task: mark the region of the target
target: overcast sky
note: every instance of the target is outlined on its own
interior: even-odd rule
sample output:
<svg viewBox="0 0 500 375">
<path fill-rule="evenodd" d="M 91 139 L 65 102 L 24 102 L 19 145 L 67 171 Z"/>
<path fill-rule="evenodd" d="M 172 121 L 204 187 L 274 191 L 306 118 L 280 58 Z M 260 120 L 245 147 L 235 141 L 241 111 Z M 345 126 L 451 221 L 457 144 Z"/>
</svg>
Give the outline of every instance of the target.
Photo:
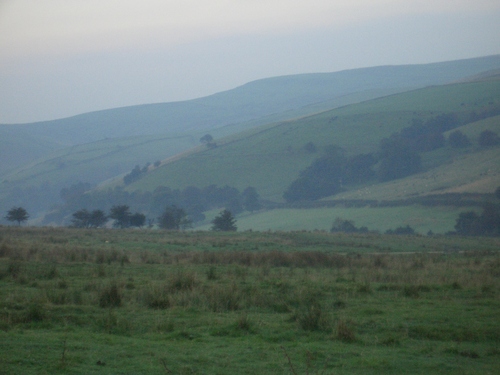
<svg viewBox="0 0 500 375">
<path fill-rule="evenodd" d="M 0 0 L 0 123 L 26 122 L 59 118 L 90 111 L 130 105 L 191 99 L 236 87 L 252 80 L 279 75 L 314 72 L 328 72 L 370 66 L 424 63 L 500 54 L 500 0 L 178 0 Z"/>
</svg>

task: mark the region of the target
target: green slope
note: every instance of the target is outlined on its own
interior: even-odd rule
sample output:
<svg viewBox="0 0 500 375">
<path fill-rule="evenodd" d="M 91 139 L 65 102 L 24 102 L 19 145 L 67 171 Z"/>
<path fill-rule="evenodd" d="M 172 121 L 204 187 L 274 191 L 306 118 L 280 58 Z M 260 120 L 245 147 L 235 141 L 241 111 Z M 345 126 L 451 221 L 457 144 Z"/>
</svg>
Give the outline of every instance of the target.
<svg viewBox="0 0 500 375">
<path fill-rule="evenodd" d="M 43 156 L 63 146 L 53 141 L 41 139 L 32 135 L 16 130 L 14 126 L 4 126 L 0 131 L 0 177 L 22 165 L 26 164 Z"/>
<path fill-rule="evenodd" d="M 409 125 L 414 117 L 428 118 L 442 113 L 480 111 L 484 106 L 493 105 L 500 106 L 500 81 L 486 81 L 464 83 L 432 87 L 364 102 L 292 121 L 287 121 L 254 129 L 237 137 L 229 137 L 221 141 L 216 149 L 206 149 L 169 163 L 150 173 L 142 179 L 128 187 L 129 190 L 153 190 L 160 185 L 180 188 L 191 185 L 201 187 L 213 184 L 222 185 L 227 184 L 242 189 L 248 186 L 255 186 L 264 199 L 280 200 L 284 190 L 317 155 L 307 153 L 303 146 L 308 142 L 314 142 L 319 149 L 330 144 L 335 144 L 344 148 L 348 154 L 354 154 L 375 151 L 381 139 Z M 450 153 L 442 157 L 443 163 L 454 156 Z"/>
<path fill-rule="evenodd" d="M 174 154 L 199 143 L 191 136 L 144 136 L 126 138 L 110 139 L 83 145 L 78 145 L 58 150 L 53 152 L 47 156 L 14 171 L 7 175 L 0 185 L 0 194 L 15 188 L 37 187 L 46 184 L 54 186 L 58 189 L 81 181 L 96 184 L 113 176 L 130 171 L 138 163 L 141 167 L 148 162 L 153 163 L 161 158 L 168 152 Z"/>
</svg>

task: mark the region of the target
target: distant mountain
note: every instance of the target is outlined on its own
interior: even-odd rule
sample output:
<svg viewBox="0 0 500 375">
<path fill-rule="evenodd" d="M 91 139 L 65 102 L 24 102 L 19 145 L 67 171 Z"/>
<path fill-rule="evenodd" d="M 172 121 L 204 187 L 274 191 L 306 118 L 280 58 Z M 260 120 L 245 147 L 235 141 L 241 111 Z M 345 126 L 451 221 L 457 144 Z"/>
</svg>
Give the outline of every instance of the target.
<svg viewBox="0 0 500 375">
<path fill-rule="evenodd" d="M 270 78 L 254 81 L 234 89 L 197 99 L 179 102 L 139 105 L 93 112 L 62 119 L 20 125 L 20 129 L 26 130 L 33 136 L 67 144 L 80 144 L 109 138 L 171 133 L 183 133 L 191 131 L 207 130 L 231 124 L 253 120 L 265 116 L 332 100 L 339 97 L 359 92 L 388 89 L 404 89 L 443 84 L 485 71 L 500 68 L 500 55 L 447 62 L 417 65 L 371 67 L 330 73 L 303 74 Z"/>
</svg>

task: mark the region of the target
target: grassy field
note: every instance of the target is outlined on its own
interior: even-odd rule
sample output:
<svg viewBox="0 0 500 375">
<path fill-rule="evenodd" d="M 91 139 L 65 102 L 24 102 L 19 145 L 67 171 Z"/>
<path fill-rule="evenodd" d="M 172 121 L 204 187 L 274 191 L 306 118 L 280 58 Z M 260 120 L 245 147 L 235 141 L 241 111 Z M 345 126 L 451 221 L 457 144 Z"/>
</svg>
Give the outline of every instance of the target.
<svg viewBox="0 0 500 375">
<path fill-rule="evenodd" d="M 480 212 L 481 210 L 464 207 L 426 207 L 414 205 L 407 206 L 372 208 L 367 207 L 359 208 L 345 208 L 341 207 L 301 209 L 276 209 L 253 214 L 247 213 L 237 216 L 237 225 L 239 230 L 255 230 L 260 231 L 273 230 L 282 230 L 286 231 L 297 230 L 324 230 L 329 231 L 334 220 L 339 217 L 346 220 L 351 220 L 355 222 L 356 227 L 363 227 L 382 232 L 402 226 L 410 225 L 418 233 L 424 235 L 430 231 L 439 234 L 444 234 L 450 231 L 454 231 L 454 226 L 459 213 L 464 211 L 473 210 Z M 211 225 L 206 224 L 199 229 L 210 229 Z M 213 219 L 212 215 L 207 215 L 208 222 Z M 213 216 L 219 213 L 214 212 Z"/>
<path fill-rule="evenodd" d="M 7 374 L 302 374 L 376 374 L 385 373 L 492 374 L 500 372 L 500 324 L 498 320 L 500 285 L 500 240 L 491 238 L 435 237 L 331 234 L 319 232 L 246 232 L 242 233 L 168 232 L 149 230 L 94 230 L 0 227 L 0 374 Z"/>
</svg>

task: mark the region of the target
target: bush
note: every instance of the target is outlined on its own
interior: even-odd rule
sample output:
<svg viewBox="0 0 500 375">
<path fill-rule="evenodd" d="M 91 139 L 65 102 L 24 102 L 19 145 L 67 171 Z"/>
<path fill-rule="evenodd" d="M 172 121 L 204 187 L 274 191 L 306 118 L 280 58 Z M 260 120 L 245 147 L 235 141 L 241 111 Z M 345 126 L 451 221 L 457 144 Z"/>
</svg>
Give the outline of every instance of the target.
<svg viewBox="0 0 500 375">
<path fill-rule="evenodd" d="M 142 297 L 144 304 L 148 307 L 152 309 L 157 309 L 159 310 L 168 309 L 171 305 L 169 296 L 165 288 L 159 287 L 153 287 L 143 293 Z"/>
<path fill-rule="evenodd" d="M 471 143 L 468 137 L 459 130 L 456 130 L 450 134 L 448 139 L 449 143 L 452 148 L 463 148 L 471 145 Z"/>
<path fill-rule="evenodd" d="M 341 319 L 337 322 L 336 329 L 336 335 L 337 339 L 338 339 L 345 342 L 352 342 L 356 341 L 356 339 L 355 334 L 353 330 L 345 320 Z"/>
<path fill-rule="evenodd" d="M 116 284 L 112 284 L 107 287 L 100 292 L 99 299 L 99 306 L 103 308 L 110 307 L 120 307 L 122 299 L 120 292 Z"/>
<path fill-rule="evenodd" d="M 169 287 L 170 291 L 175 292 L 179 291 L 192 290 L 195 286 L 197 282 L 195 274 L 191 272 L 187 272 L 180 269 L 177 273 L 172 276 L 169 281 Z"/>
<path fill-rule="evenodd" d="M 43 307 L 40 303 L 34 302 L 28 306 L 24 319 L 23 319 L 25 323 L 36 322 L 40 322 L 44 320 L 45 318 L 45 311 Z"/>
<path fill-rule="evenodd" d="M 498 135 L 494 132 L 489 130 L 484 130 L 486 131 L 481 132 L 478 141 L 480 146 L 484 147 L 488 147 L 493 146 L 500 144 L 500 139 Z"/>
</svg>

